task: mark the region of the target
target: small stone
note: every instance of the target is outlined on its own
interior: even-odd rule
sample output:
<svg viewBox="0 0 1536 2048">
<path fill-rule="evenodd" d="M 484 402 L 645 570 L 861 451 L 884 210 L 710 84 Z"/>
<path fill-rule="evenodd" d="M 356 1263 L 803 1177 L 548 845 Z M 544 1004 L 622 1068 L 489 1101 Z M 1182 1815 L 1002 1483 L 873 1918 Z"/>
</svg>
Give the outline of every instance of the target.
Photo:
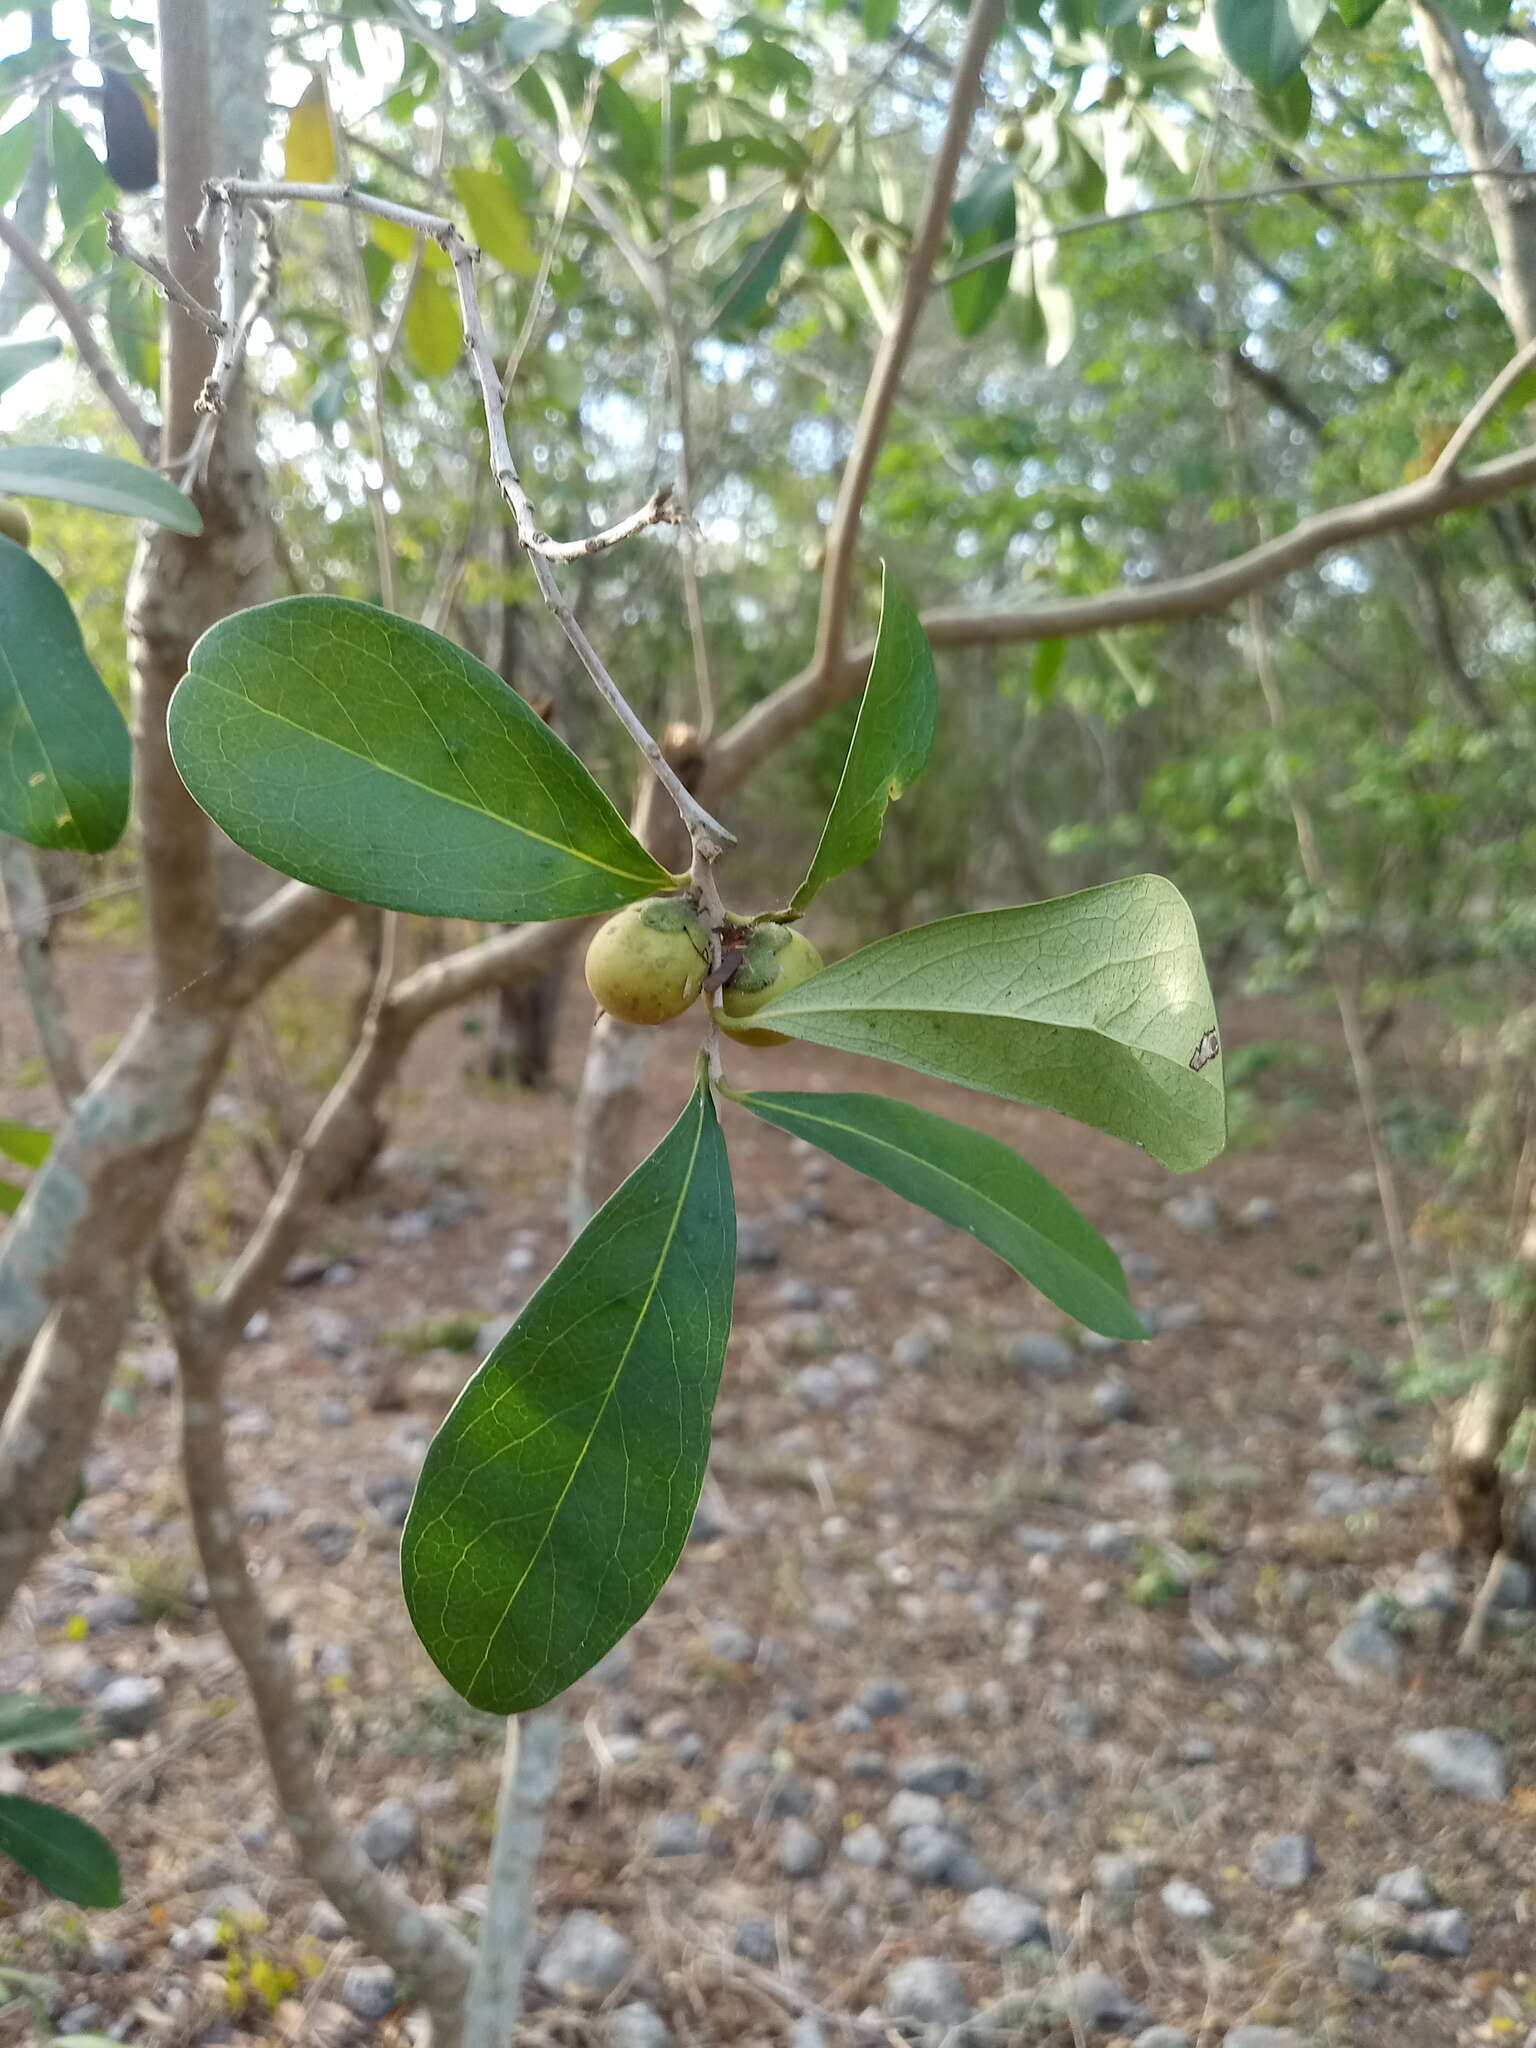
<svg viewBox="0 0 1536 2048">
<path fill-rule="evenodd" d="M 379 1522 L 389 1528 L 402 1528 L 409 1514 L 415 1491 L 415 1480 L 407 1475 L 389 1474 L 366 1479 L 363 1489 L 365 1502 Z"/>
<path fill-rule="evenodd" d="M 645 2001 L 634 2001 L 616 2009 L 608 2016 L 603 2037 L 609 2048 L 673 2048 L 674 2035 L 662 2015 Z"/>
<path fill-rule="evenodd" d="M 819 1836 L 800 1819 L 791 1819 L 785 1822 L 780 1838 L 778 1855 L 779 1867 L 785 1876 L 792 1879 L 809 1878 L 821 1869 L 825 1859 L 824 1846 Z"/>
<path fill-rule="evenodd" d="M 1415 1916 L 1410 1932 L 1414 1949 L 1419 1953 L 1455 1958 L 1465 1957 L 1470 1951 L 1473 1938 L 1472 1925 L 1467 1916 L 1456 1908 L 1421 1913 Z"/>
<path fill-rule="evenodd" d="M 854 1393 L 877 1391 L 884 1383 L 883 1371 L 875 1359 L 864 1353 L 841 1352 L 830 1361 L 828 1369 L 835 1373 L 844 1387 Z"/>
<path fill-rule="evenodd" d="M 904 1829 L 897 1840 L 896 1864 L 907 1875 L 922 1883 L 941 1884 L 948 1882 L 959 1861 L 968 1855 L 967 1845 L 957 1834 L 943 1827 L 922 1824 Z"/>
<path fill-rule="evenodd" d="M 105 1733 L 111 1737 L 136 1739 L 146 1734 L 158 1719 L 164 1703 L 164 1686 L 159 1680 L 133 1676 L 123 1676 L 111 1680 L 95 1695 L 94 1708 Z"/>
<path fill-rule="evenodd" d="M 1273 1228 L 1280 1220 L 1280 1209 L 1278 1203 L 1266 1196 L 1254 1196 L 1247 1201 L 1238 1212 L 1238 1220 L 1243 1227 L 1250 1230 Z"/>
<path fill-rule="evenodd" d="M 1271 1890 L 1290 1891 L 1302 1889 L 1316 1872 L 1318 1865 L 1313 1843 L 1305 1836 L 1294 1832 L 1264 1836 L 1256 1842 L 1248 1860 L 1249 1872 L 1256 1882 Z"/>
<path fill-rule="evenodd" d="M 1165 1907 L 1176 1918 L 1192 1922 L 1203 1922 L 1215 1917 L 1215 1904 L 1198 1886 L 1185 1879 L 1172 1879 L 1162 1887 L 1160 1896 Z"/>
<path fill-rule="evenodd" d="M 971 1894 L 960 1910 L 959 1919 L 966 1931 L 991 1949 L 1005 1950 L 1028 1942 L 1049 1939 L 1046 1917 L 1035 1901 L 1021 1894 L 989 1885 Z"/>
<path fill-rule="evenodd" d="M 91 1942 L 84 1965 L 90 1971 L 103 1975 L 122 1975 L 132 1966 L 128 1950 L 122 1942 L 110 1939 Z"/>
<path fill-rule="evenodd" d="M 312 1346 L 323 1355 L 336 1358 L 344 1358 L 353 1347 L 353 1327 L 350 1319 L 337 1311 L 326 1307 L 314 1307 L 307 1310 L 304 1321 Z"/>
<path fill-rule="evenodd" d="M 320 1514 L 304 1517 L 298 1528 L 299 1539 L 327 1566 L 337 1566 L 350 1555 L 355 1541 L 355 1531 L 351 1525 Z"/>
<path fill-rule="evenodd" d="M 909 1695 L 905 1686 L 892 1679 L 871 1680 L 862 1687 L 856 1697 L 856 1702 L 871 1719 L 885 1718 L 901 1714 L 907 1707 Z"/>
<path fill-rule="evenodd" d="M 555 1996 L 582 2002 L 597 1999 L 614 1989 L 630 1971 L 632 1959 L 630 1944 L 619 1931 L 595 1912 L 577 1909 L 564 1918 L 540 1956 L 535 1974 L 542 1987 Z"/>
<path fill-rule="evenodd" d="M 1089 1525 L 1083 1536 L 1084 1545 L 1092 1554 L 1126 1560 L 1135 1554 L 1140 1536 L 1134 1524 L 1116 1521 L 1099 1521 Z"/>
<path fill-rule="evenodd" d="M 414 1809 L 399 1798 L 385 1798 L 368 1813 L 359 1828 L 358 1840 L 369 1860 L 377 1867 L 388 1867 L 402 1862 L 417 1849 L 420 1834 L 419 1821 Z"/>
<path fill-rule="evenodd" d="M 322 1898 L 315 1903 L 306 1919 L 305 1931 L 315 1939 L 327 1943 L 335 1943 L 348 1937 L 349 1929 L 346 1919 L 330 1901 Z"/>
<path fill-rule="evenodd" d="M 1220 1231 L 1224 1221 L 1224 1211 L 1220 1198 L 1212 1188 L 1195 1187 L 1172 1197 L 1162 1205 L 1162 1213 L 1178 1228 L 1189 1234 L 1207 1235 Z"/>
<path fill-rule="evenodd" d="M 1441 1905 L 1440 1895 L 1419 1866 L 1409 1865 L 1385 1874 L 1375 1885 L 1375 1896 L 1411 1911 L 1430 1911 Z"/>
<path fill-rule="evenodd" d="M 887 1807 L 885 1817 L 887 1826 L 898 1833 L 904 1829 L 923 1826 L 939 1827 L 945 1823 L 946 1809 L 943 1801 L 934 1795 L 904 1789 L 895 1792 Z"/>
<path fill-rule="evenodd" d="M 1456 1727 L 1445 1727 L 1410 1733 L 1399 1737 L 1394 1746 L 1424 1768 L 1437 1789 L 1487 1803 L 1501 1803 L 1507 1792 L 1507 1761 L 1500 1745 L 1479 1731 Z"/>
<path fill-rule="evenodd" d="M 1110 1895 L 1131 1896 L 1140 1891 L 1145 1870 L 1144 1860 L 1135 1854 L 1116 1852 L 1102 1852 L 1094 1857 L 1092 1865 L 1092 1880 L 1095 1889 Z"/>
<path fill-rule="evenodd" d="M 1143 1325 L 1154 1335 L 1179 1333 L 1202 1326 L 1208 1317 L 1203 1303 L 1193 1298 L 1184 1298 L 1142 1314 Z"/>
<path fill-rule="evenodd" d="M 772 1225 L 762 1218 L 737 1217 L 737 1263 L 742 1270 L 769 1271 L 779 1264 L 781 1256 L 780 1240 Z"/>
<path fill-rule="evenodd" d="M 1293 2028 L 1247 2023 L 1227 2031 L 1223 2041 L 1223 2048 L 1307 2048 L 1301 2036 Z"/>
<path fill-rule="evenodd" d="M 1401 1651 L 1393 1634 L 1372 1613 L 1357 1613 L 1336 1636 L 1327 1653 L 1328 1664 L 1336 1677 L 1356 1688 L 1378 1687 L 1390 1684 L 1397 1678 L 1401 1664 Z"/>
<path fill-rule="evenodd" d="M 779 1960 L 779 1947 L 773 1922 L 761 1917 L 751 1917 L 738 1924 L 732 1940 L 732 1952 L 736 1955 L 765 1967 L 776 1966 Z"/>
<path fill-rule="evenodd" d="M 1190 2038 L 1181 2028 L 1170 2025 L 1157 2024 L 1143 2030 L 1134 2037 L 1131 2048 L 1194 2048 Z"/>
<path fill-rule="evenodd" d="M 951 1964 L 934 1957 L 913 1957 L 891 1969 L 884 1983 L 884 2007 L 894 2019 L 913 2020 L 943 2026 L 953 2026 L 967 2019 L 972 2011 L 960 1972 Z"/>
<path fill-rule="evenodd" d="M 296 1505 L 292 1498 L 277 1487 L 264 1487 L 253 1493 L 245 1503 L 244 1518 L 248 1525 L 260 1527 L 289 1520 L 296 1512 Z"/>
<path fill-rule="evenodd" d="M 649 1836 L 649 1849 L 652 1856 L 658 1858 L 672 1858 L 702 1853 L 710 1847 L 711 1839 L 710 1832 L 693 1813 L 681 1811 L 668 1811 L 657 1815 L 651 1825 Z"/>
<path fill-rule="evenodd" d="M 1073 1346 L 1060 1336 L 1051 1333 L 1030 1331 L 1020 1333 L 1011 1340 L 1007 1349 L 1007 1362 L 1016 1369 L 1056 1374 L 1071 1372 L 1077 1364 L 1078 1355 Z"/>
<path fill-rule="evenodd" d="M 1052 2009 L 1067 2014 L 1075 2013 L 1081 2024 L 1106 2030 L 1137 2022 L 1143 2015 L 1120 1985 L 1098 1966 L 1094 1965 L 1060 1978 L 1048 1987 L 1047 1998 Z"/>
<path fill-rule="evenodd" d="M 790 2031 L 788 2048 L 829 2048 L 828 2038 L 820 2020 L 813 2014 L 803 2014 L 795 2021 Z"/>
<path fill-rule="evenodd" d="M 398 1991 L 394 1971 L 383 1963 L 363 1963 L 350 1966 L 343 1977 L 340 1994 L 342 2004 L 354 2015 L 365 2020 L 376 2021 L 384 2018 L 398 2003 Z"/>
<path fill-rule="evenodd" d="M 1164 1464 L 1152 1459 L 1135 1460 L 1124 1470 L 1123 1483 L 1127 1489 L 1156 1506 L 1172 1506 L 1177 1496 L 1177 1480 Z"/>
<path fill-rule="evenodd" d="M 922 1754 L 909 1759 L 898 1767 L 898 1782 L 903 1789 L 928 1793 L 944 1798 L 960 1794 L 974 1798 L 981 1798 L 988 1788 L 985 1776 L 962 1757 L 944 1754 Z"/>
<path fill-rule="evenodd" d="M 708 1632 L 708 1647 L 713 1656 L 726 1663 L 745 1665 L 752 1663 L 757 1655 L 757 1640 L 745 1629 L 734 1623 L 722 1622 L 711 1626 Z"/>
<path fill-rule="evenodd" d="M 829 1410 L 842 1404 L 849 1390 L 841 1375 L 832 1366 L 812 1364 L 804 1367 L 795 1373 L 792 1383 L 797 1394 L 806 1405 L 816 1409 Z"/>
<path fill-rule="evenodd" d="M 841 1843 L 841 1853 L 848 1860 L 864 1868 L 877 1869 L 883 1867 L 888 1858 L 888 1845 L 880 1829 L 871 1823 L 864 1823 L 846 1832 Z"/>
<path fill-rule="evenodd" d="M 1508 1610 L 1526 1610 L 1536 1606 L 1536 1576 L 1528 1565 L 1519 1559 L 1506 1555 L 1501 1559 L 1498 1578 L 1492 1596 L 1492 1605 Z"/>
<path fill-rule="evenodd" d="M 106 2025 L 110 2017 L 106 2007 L 95 2001 L 87 2001 L 63 2013 L 60 2023 L 61 2032 L 72 2037 L 80 2033 L 94 2032 Z M 227 2032 L 222 2038 L 229 2041 L 234 2037 Z M 206 2033 L 198 2038 L 200 2042 L 208 2039 Z"/>
<path fill-rule="evenodd" d="M 1339 1950 L 1335 1966 L 1339 1981 L 1348 1989 L 1362 1995 L 1377 1992 L 1387 1982 L 1387 1972 L 1370 1951 L 1354 1947 L 1347 1947 Z"/>
<path fill-rule="evenodd" d="M 1091 1400 L 1098 1414 L 1106 1421 L 1131 1421 L 1138 1415 L 1138 1406 L 1134 1393 L 1125 1381 L 1115 1377 L 1107 1377 L 1096 1384 L 1092 1391 Z"/>
</svg>

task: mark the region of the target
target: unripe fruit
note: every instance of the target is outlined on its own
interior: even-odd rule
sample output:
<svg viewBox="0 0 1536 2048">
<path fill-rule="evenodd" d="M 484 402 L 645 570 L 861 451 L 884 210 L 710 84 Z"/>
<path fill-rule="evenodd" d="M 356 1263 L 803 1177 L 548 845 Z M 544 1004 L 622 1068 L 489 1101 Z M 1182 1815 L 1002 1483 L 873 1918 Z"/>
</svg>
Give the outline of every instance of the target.
<svg viewBox="0 0 1536 2048">
<path fill-rule="evenodd" d="M 996 148 L 1004 154 L 1017 155 L 1023 147 L 1027 135 L 1022 124 L 1015 119 L 999 123 L 994 133 L 994 141 Z"/>
<path fill-rule="evenodd" d="M 855 237 L 855 250 L 866 261 L 875 261 L 882 253 L 884 245 L 881 235 L 875 229 L 866 227 L 858 231 Z"/>
<path fill-rule="evenodd" d="M 745 950 L 745 959 L 722 991 L 722 1026 L 737 1042 L 758 1047 L 788 1043 L 787 1035 L 770 1029 L 742 1028 L 741 1020 L 749 1019 L 775 996 L 793 991 L 821 971 L 824 963 L 818 949 L 792 927 L 767 921 L 754 927 Z"/>
<path fill-rule="evenodd" d="M 683 1013 L 700 995 L 710 962 L 709 936 L 700 918 L 683 902 L 670 898 L 629 906 L 605 922 L 594 935 L 586 955 L 585 976 L 592 995 L 603 1009 L 624 1023 L 656 1027 Z"/>
<path fill-rule="evenodd" d="M 822 543 L 810 543 L 802 551 L 802 565 L 805 571 L 811 574 L 819 574 L 824 570 L 826 559 L 826 549 Z"/>
<path fill-rule="evenodd" d="M 1110 111 L 1119 105 L 1127 97 L 1127 81 L 1122 74 L 1116 73 L 1106 80 L 1100 95 L 1100 105 Z"/>
<path fill-rule="evenodd" d="M 28 513 L 21 504 L 10 500 L 0 500 L 0 534 L 26 549 L 30 544 L 32 528 Z"/>
</svg>

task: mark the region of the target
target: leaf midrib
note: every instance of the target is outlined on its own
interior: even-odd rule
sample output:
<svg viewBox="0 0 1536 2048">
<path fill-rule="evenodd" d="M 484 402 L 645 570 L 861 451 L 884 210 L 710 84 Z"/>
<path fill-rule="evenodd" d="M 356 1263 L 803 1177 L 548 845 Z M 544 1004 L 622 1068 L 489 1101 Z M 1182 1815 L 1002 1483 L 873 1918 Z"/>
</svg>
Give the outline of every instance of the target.
<svg viewBox="0 0 1536 2048">
<path fill-rule="evenodd" d="M 959 1016 L 1024 1025 L 1043 1030 L 1077 1032 L 1093 1036 L 1134 1055 L 1154 1059 L 1178 1069 L 1187 1064 L 1174 1055 L 1117 1035 L 1095 1025 L 1059 1022 L 1033 1015 L 1021 1016 L 1016 1013 L 992 1009 L 973 1009 L 955 1001 L 938 1005 L 860 1000 L 856 1003 L 794 1007 L 793 997 L 784 997 L 784 1007 L 765 1006 L 754 1021 L 792 1028 L 794 1022 L 821 1017 L 846 1017 L 862 1013 L 910 1015 L 936 1019 L 950 1019 Z"/>
<path fill-rule="evenodd" d="M 465 810 L 468 814 L 502 825 L 529 840 L 624 880 L 648 884 L 653 878 L 617 866 L 537 832 L 526 825 L 479 805 L 470 803 L 316 731 L 230 687 L 204 671 L 191 672 L 203 686 L 225 695 L 259 716 L 281 723 L 317 744 L 326 747 L 440 801 Z"/>
<path fill-rule="evenodd" d="M 519 1578 L 494 1626 L 487 1632 L 486 1646 L 478 1666 L 467 1682 L 465 1692 L 472 1690 L 486 1670 L 501 1633 L 533 1570 L 546 1549 L 570 1491 L 583 1470 L 592 1445 L 613 1401 L 623 1374 L 656 1297 L 692 1183 L 704 1130 L 707 1099 L 701 1092 L 693 1144 L 670 1221 L 644 1299 L 634 1319 L 633 1327 L 601 1400 L 586 1437 Z"/>
</svg>

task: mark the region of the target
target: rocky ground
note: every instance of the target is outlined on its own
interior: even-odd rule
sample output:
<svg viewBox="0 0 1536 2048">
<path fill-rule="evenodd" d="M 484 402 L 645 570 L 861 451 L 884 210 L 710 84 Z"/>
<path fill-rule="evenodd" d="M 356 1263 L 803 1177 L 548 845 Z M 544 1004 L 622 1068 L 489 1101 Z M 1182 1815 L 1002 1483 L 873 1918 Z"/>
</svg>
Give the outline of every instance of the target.
<svg viewBox="0 0 1536 2048">
<path fill-rule="evenodd" d="M 1348 1098 L 1314 1076 L 1309 1114 L 1269 1102 L 1270 1139 L 1190 1181 L 1058 1120 L 915 1084 L 903 1091 L 1015 1141 L 1118 1242 L 1154 1338 L 1127 1348 L 1083 1338 L 986 1253 L 728 1109 L 744 1251 L 711 1477 L 685 1561 L 651 1615 L 576 1694 L 545 1866 L 527 2040 L 631 2048 L 821 2042 L 1367 2048 L 1536 2040 L 1536 1623 L 1530 1575 L 1511 1569 L 1480 1669 L 1450 1655 L 1471 1589 L 1444 1554 L 1427 1449 L 1435 1411 L 1404 1394 L 1369 1177 Z M 501 1730 L 451 1697 L 411 1638 L 396 1583 L 396 1537 L 428 1435 L 485 1347 L 560 1253 L 559 1160 L 586 1019 L 572 1018 L 558 1093 L 531 1102 L 461 1079 L 474 1047 L 450 1020 L 417 1053 L 381 1173 L 327 1221 L 233 1364 L 230 1427 L 252 1560 L 302 1676 L 333 1791 L 372 1853 L 430 1902 L 473 1918 L 494 1796 Z M 299 1878 L 263 1781 L 236 1668 L 207 1617 L 178 1497 L 169 1355 L 148 1323 L 121 1368 L 81 1502 L 0 1639 L 0 1683 L 92 1705 L 104 1740 L 24 1776 L 104 1828 L 122 1855 L 126 1905 L 85 1917 L 3 1878 L 5 1959 L 50 1976 L 59 2024 L 144 2043 L 409 2041 L 415 2025 L 396 1985 Z M 193 1191 L 232 1243 L 254 1207 L 236 1085 L 219 1104 Z M 754 1064 L 764 1081 L 878 1086 L 873 1068 L 787 1051 Z M 654 1131 L 683 1096 L 691 1045 L 666 1033 Z M 1276 1036 L 1276 1017 L 1228 1006 L 1227 1040 Z M 42 2037 L 14 2005 L 0 2040 Z"/>
</svg>

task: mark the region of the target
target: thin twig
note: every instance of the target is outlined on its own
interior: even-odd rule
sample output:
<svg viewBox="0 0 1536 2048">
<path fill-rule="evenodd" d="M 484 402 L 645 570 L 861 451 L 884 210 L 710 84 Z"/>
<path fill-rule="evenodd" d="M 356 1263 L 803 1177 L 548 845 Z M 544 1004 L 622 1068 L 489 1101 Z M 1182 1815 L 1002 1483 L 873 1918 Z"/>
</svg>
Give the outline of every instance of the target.
<svg viewBox="0 0 1536 2048">
<path fill-rule="evenodd" d="M 158 285 L 164 295 L 201 323 L 216 339 L 223 336 L 223 323 L 218 311 L 205 305 L 181 283 L 167 265 L 156 256 L 129 243 L 123 229 L 122 216 L 109 208 L 104 215 L 108 247 L 114 254 L 141 269 Z"/>
<path fill-rule="evenodd" d="M 354 186 L 233 179 L 209 181 L 199 233 L 206 233 L 216 216 L 234 215 L 246 204 L 258 209 L 300 200 L 340 206 L 389 220 L 432 238 L 446 252 L 454 272 L 465 344 L 482 399 L 490 447 L 492 472 L 513 517 L 540 592 L 593 682 L 651 766 L 687 826 L 697 862 L 712 863 L 733 836 L 690 795 L 604 665 L 559 589 L 550 562 L 583 559 L 657 524 L 676 524 L 681 515 L 670 488 L 662 487 L 638 512 L 581 541 L 556 543 L 537 526 L 509 445 L 498 375 L 476 286 L 477 252 L 450 218 L 360 192 Z"/>
<path fill-rule="evenodd" d="M 1438 481 L 1455 473 L 1461 457 L 1510 391 L 1536 362 L 1536 339 L 1531 339 L 1520 349 L 1487 388 L 1462 421 L 1438 457 L 1429 473 L 1432 480 Z"/>
<path fill-rule="evenodd" d="M 82 361 L 141 454 L 151 459 L 158 439 L 156 430 L 134 401 L 108 361 L 82 307 L 34 243 L 17 224 L 0 211 L 0 240 L 53 306 L 73 340 Z"/>
</svg>

